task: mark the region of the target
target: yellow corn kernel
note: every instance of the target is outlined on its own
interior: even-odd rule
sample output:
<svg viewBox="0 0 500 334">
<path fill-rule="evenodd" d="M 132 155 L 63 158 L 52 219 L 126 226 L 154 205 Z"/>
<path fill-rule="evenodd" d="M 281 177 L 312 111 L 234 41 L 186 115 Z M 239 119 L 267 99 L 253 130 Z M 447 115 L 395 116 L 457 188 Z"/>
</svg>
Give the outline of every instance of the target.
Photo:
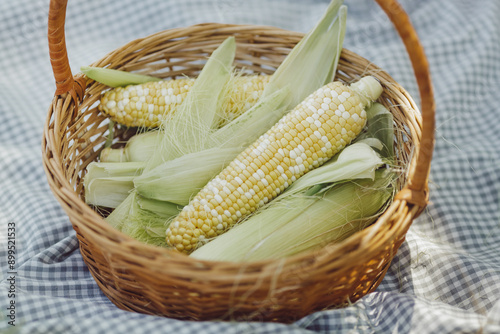
<svg viewBox="0 0 500 334">
<path fill-rule="evenodd" d="M 349 87 L 339 82 L 330 83 L 313 93 L 244 151 L 200 191 L 172 222 L 166 233 L 166 242 L 181 252 L 190 253 L 207 239 L 221 234 L 240 220 L 274 198 L 277 194 L 282 192 L 297 179 L 312 169 L 321 165 L 351 142 L 362 130 L 366 122 L 365 106 L 381 94 L 381 85 L 373 77 L 366 77 Z M 206 213 L 204 228 L 196 232 L 197 237 L 185 242 L 180 231 L 193 225 L 189 222 L 196 216 L 195 207 Z M 229 206 L 235 210 L 235 216 L 228 210 L 226 199 L 233 194 L 237 198 L 237 202 L 231 202 Z M 333 127 L 326 122 L 335 118 L 339 120 Z M 300 135 L 304 138 L 300 141 L 293 140 Z M 235 185 L 236 189 L 232 191 L 228 188 Z M 332 135 L 326 137 L 327 132 Z"/>
</svg>

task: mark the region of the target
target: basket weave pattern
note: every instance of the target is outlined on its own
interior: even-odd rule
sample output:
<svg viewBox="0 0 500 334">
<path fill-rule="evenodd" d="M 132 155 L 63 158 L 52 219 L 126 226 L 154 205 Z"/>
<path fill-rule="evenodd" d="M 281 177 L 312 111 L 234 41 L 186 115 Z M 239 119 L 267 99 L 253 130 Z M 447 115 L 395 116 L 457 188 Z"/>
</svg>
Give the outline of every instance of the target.
<svg viewBox="0 0 500 334">
<path fill-rule="evenodd" d="M 396 127 L 395 136 L 397 163 L 406 173 L 401 174 L 398 184 L 400 192 L 393 203 L 373 225 L 340 243 L 327 245 L 319 250 L 283 259 L 240 264 L 197 260 L 176 252 L 139 243 L 109 226 L 99 213 L 84 203 L 83 181 L 86 166 L 97 159 L 109 133 L 109 121 L 96 107 L 102 93 L 109 88 L 81 76 L 69 77 L 65 68 L 57 70 L 53 63 L 58 89 L 49 110 L 42 143 L 44 164 L 51 189 L 69 217 L 78 237 L 81 254 L 96 282 L 112 302 L 122 309 L 183 319 L 219 319 L 275 321 L 289 322 L 321 309 L 341 306 L 358 299 L 376 288 L 384 276 L 412 221 L 425 208 L 425 196 L 406 187 L 417 168 L 416 149 L 420 147 L 422 139 L 422 121 L 417 107 L 408 93 L 385 72 L 362 57 L 344 49 L 338 67 L 337 79 L 346 82 L 354 81 L 362 75 L 372 74 L 382 82 L 385 91 L 379 101 L 393 113 Z M 303 35 L 271 27 L 230 25 L 212 23 L 164 31 L 132 42 L 112 52 L 92 65 L 139 72 L 164 78 L 173 78 L 183 75 L 196 76 L 211 53 L 225 38 L 235 35 L 237 46 L 235 66 L 249 72 L 271 74 Z M 65 8 L 65 0 L 52 0 L 51 7 L 52 19 L 60 21 Z M 120 146 L 134 131 L 115 126 L 115 144 Z M 65 45 L 58 50 L 51 46 L 52 58 L 65 57 Z"/>
</svg>

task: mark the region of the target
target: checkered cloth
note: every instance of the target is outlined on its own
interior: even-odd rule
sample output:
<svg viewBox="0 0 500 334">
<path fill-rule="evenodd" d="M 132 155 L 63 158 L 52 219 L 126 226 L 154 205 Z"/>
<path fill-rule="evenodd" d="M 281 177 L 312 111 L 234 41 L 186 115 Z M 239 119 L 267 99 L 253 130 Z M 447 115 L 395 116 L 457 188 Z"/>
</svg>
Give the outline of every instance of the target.
<svg viewBox="0 0 500 334">
<path fill-rule="evenodd" d="M 40 144 L 43 126 L 55 87 L 50 65 L 46 34 L 48 0 L 0 1 L 0 329 L 17 330 L 21 333 L 107 333 L 318 333 L 500 333 L 500 114 L 498 100 L 500 84 L 500 2 L 496 0 L 401 0 L 418 31 L 429 59 L 434 82 L 437 110 L 437 140 L 432 166 L 431 203 L 423 214 L 415 221 L 381 285 L 378 289 L 347 308 L 318 312 L 289 325 L 272 323 L 191 322 L 121 311 L 103 295 L 82 260 L 75 234 L 67 217 L 49 189 L 42 166 Z M 312 28 L 327 5 L 328 0 L 183 0 L 131 0 L 109 1 L 96 0 L 72 1 L 68 5 L 66 32 L 70 63 L 74 72 L 127 42 L 165 29 L 205 22 L 263 24 L 304 32 Z M 373 0 L 350 0 L 345 46 L 385 69 L 418 100 L 417 88 L 407 55 L 401 42 L 391 24 Z M 7 242 L 9 227 L 15 229 L 15 283 L 9 272 Z M 15 329 L 8 324 L 11 300 L 15 301 Z M 15 291 L 15 298 L 9 297 L 9 291 Z"/>
</svg>

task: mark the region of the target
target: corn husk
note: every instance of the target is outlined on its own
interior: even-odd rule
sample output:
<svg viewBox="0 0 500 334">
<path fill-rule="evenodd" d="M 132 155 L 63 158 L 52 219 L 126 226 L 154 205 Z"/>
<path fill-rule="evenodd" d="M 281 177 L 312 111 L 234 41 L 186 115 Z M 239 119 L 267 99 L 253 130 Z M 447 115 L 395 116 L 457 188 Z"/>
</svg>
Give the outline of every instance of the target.
<svg viewBox="0 0 500 334">
<path fill-rule="evenodd" d="M 312 30 L 298 43 L 279 67 L 274 74 L 264 92 L 264 96 L 290 85 L 290 92 L 287 99 L 288 103 L 288 109 L 293 108 L 301 102 L 310 94 L 327 83 L 333 81 L 340 56 L 345 35 L 345 29 L 347 14 L 347 7 L 343 5 L 343 0 L 333 0 L 326 9 L 323 16 Z"/>
<path fill-rule="evenodd" d="M 87 66 L 82 66 L 80 69 L 87 77 L 96 81 L 104 84 L 111 87 L 121 87 L 123 86 L 140 84 L 153 81 L 160 81 L 161 79 L 156 77 L 134 73 L 114 69 L 104 68 L 99 68 Z"/>
<path fill-rule="evenodd" d="M 367 124 L 364 131 L 356 138 L 355 142 L 366 140 L 372 140 L 370 139 L 375 138 L 383 145 L 376 149 L 388 164 L 393 164 L 394 156 L 394 122 L 393 117 L 389 110 L 379 103 L 373 103 L 371 107 L 366 110 L 367 114 Z"/>
<path fill-rule="evenodd" d="M 122 177 L 106 177 L 90 180 L 85 188 L 85 199 L 87 204 L 110 208 L 116 208 L 126 199 L 130 191 L 134 189 L 133 177 L 129 176 L 124 176 Z"/>
<path fill-rule="evenodd" d="M 240 224 L 193 252 L 191 256 L 202 259 L 222 261 L 251 261 L 288 256 L 304 251 L 324 246 L 328 242 L 341 240 L 347 235 L 369 223 L 374 215 L 379 212 L 392 193 L 391 183 L 392 177 L 384 177 L 374 171 L 383 165 L 383 161 L 374 150 L 364 143 L 356 143 L 343 150 L 336 160 L 310 172 L 298 180 L 276 199 Z"/>
<path fill-rule="evenodd" d="M 167 201 L 181 205 L 187 205 L 189 199 L 201 189 L 213 176 L 218 174 L 222 170 L 240 153 L 240 149 L 236 148 L 227 148 L 223 149 L 215 148 L 201 151 L 185 155 L 175 159 L 164 162 L 164 163 L 134 179 L 134 185 L 138 193 L 144 197 L 162 201 Z M 196 164 L 192 163 L 193 160 L 197 161 Z"/>
<path fill-rule="evenodd" d="M 163 218 L 168 221 L 178 215 L 178 213 L 182 210 L 182 206 L 171 202 L 166 201 L 162 201 L 151 199 L 137 195 L 136 196 L 136 201 L 140 208 L 146 210 L 155 214 Z"/>
<path fill-rule="evenodd" d="M 95 162 L 91 162 L 87 167 L 87 174 L 91 180 L 92 179 L 104 177 L 127 176 L 136 176 L 141 175 L 144 168 L 144 163 L 140 162 L 127 162 L 117 163 Z M 86 180 L 84 180 L 84 186 L 86 186 Z"/>
<path fill-rule="evenodd" d="M 91 162 L 87 167 L 87 173 L 84 179 L 85 198 L 87 203 L 93 205 L 111 208 L 115 208 L 127 197 L 129 193 L 134 187 L 133 181 L 136 176 L 141 174 L 145 164 L 140 162 L 114 163 Z"/>
<path fill-rule="evenodd" d="M 307 191 L 311 187 L 318 185 L 337 182 L 345 180 L 362 179 L 366 178 L 373 179 L 375 175 L 375 170 L 384 164 L 383 159 L 376 153 L 374 149 L 364 142 L 360 142 L 348 146 L 332 159 L 319 168 L 315 169 L 304 175 L 289 186 L 287 190 L 283 193 L 282 197 L 286 197 Z M 376 147 L 380 147 L 378 139 L 368 142 Z"/>
<path fill-rule="evenodd" d="M 173 206 L 168 206 L 162 205 L 165 211 L 161 214 L 146 209 L 141 206 L 140 196 L 134 191 L 120 204 L 119 208 L 115 209 L 106 219 L 108 223 L 129 236 L 144 243 L 163 247 L 167 247 L 165 240 L 165 231 L 168 227 L 170 219 L 178 213 Z"/>
<path fill-rule="evenodd" d="M 161 131 L 161 143 L 156 147 L 154 155 L 149 158 L 145 170 L 151 170 L 165 161 L 171 160 L 186 154 L 199 151 L 207 146 L 209 136 L 220 120 L 218 119 L 216 111 L 220 108 L 224 99 L 222 93 L 231 76 L 234 57 L 236 49 L 235 37 L 229 37 L 215 50 L 209 59 L 184 100 L 173 115 L 162 122 Z"/>
</svg>

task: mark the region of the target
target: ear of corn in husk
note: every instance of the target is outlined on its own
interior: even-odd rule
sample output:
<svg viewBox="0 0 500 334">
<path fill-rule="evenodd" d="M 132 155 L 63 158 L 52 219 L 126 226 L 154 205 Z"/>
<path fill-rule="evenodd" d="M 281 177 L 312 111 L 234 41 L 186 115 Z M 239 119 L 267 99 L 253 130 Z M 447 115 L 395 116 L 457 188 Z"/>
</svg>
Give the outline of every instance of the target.
<svg viewBox="0 0 500 334">
<path fill-rule="evenodd" d="M 124 87 L 119 87 L 104 93 L 99 104 L 99 109 L 108 115 L 113 120 L 120 124 L 131 127 L 141 127 L 152 128 L 157 127 L 175 111 L 185 99 L 189 91 L 195 82 L 195 78 L 181 78 L 177 79 L 148 82 L 138 85 L 131 85 Z M 264 75 L 241 75 L 235 74 L 233 79 L 225 87 L 222 106 L 218 111 L 221 118 L 219 126 L 234 118 L 255 104 L 269 81 L 270 76 Z"/>
<path fill-rule="evenodd" d="M 226 145 L 238 146 L 243 140 L 248 138 L 248 134 L 252 135 L 261 129 L 269 127 L 285 110 L 283 103 L 288 92 L 287 88 L 283 88 L 261 99 L 247 103 L 236 111 L 229 110 L 224 106 L 229 103 L 234 106 L 240 103 L 244 103 L 244 99 L 234 101 L 232 95 L 228 96 L 228 92 L 222 92 L 223 96 L 219 97 L 225 101 L 218 103 L 223 107 L 217 107 L 217 115 L 218 123 L 213 128 L 214 133 L 208 138 L 206 146 L 210 148 L 219 145 Z M 148 161 L 158 149 L 164 140 L 163 133 L 168 130 L 160 130 L 158 131 L 149 131 L 137 134 L 130 139 L 124 147 L 115 149 L 107 147 L 101 153 L 100 157 L 101 161 L 113 162 L 138 161 Z M 235 79 L 234 71 L 225 87 L 233 87 Z M 259 99 L 261 91 L 253 94 L 255 99 L 258 94 Z M 196 130 L 196 124 L 194 124 L 191 131 Z M 273 113 L 279 115 L 273 117 Z M 231 102 L 227 101 L 230 98 Z"/>
<path fill-rule="evenodd" d="M 285 99 L 289 92 L 288 88 L 286 87 L 277 91 L 262 98 L 248 110 L 238 117 L 229 121 L 226 125 L 220 128 L 214 128 L 212 132 L 207 139 L 206 145 L 207 149 L 214 147 L 237 147 L 244 146 L 255 138 L 265 129 L 269 128 L 283 113 L 286 107 L 284 104 Z M 156 151 L 163 140 L 162 131 L 150 131 L 138 134 L 132 137 L 123 148 L 105 148 L 101 153 L 100 160 L 107 162 L 123 162 L 146 161 L 150 159 Z"/>
<path fill-rule="evenodd" d="M 181 155 L 182 146 L 187 147 L 189 142 L 195 144 L 204 139 L 210 130 L 215 118 L 215 111 L 218 105 L 218 97 L 229 77 L 231 63 L 234 59 L 235 49 L 234 38 L 230 37 L 223 42 L 214 52 L 202 70 L 199 77 L 203 80 L 197 80 L 188 94 L 184 102 L 172 118 L 176 122 L 177 128 L 172 128 L 167 125 L 153 137 L 155 153 L 161 150 L 163 154 L 158 157 L 151 156 L 145 161 L 143 170 L 152 169 L 161 163 L 162 159 L 169 160 Z M 119 230 L 131 236 L 136 235 L 137 229 L 132 228 L 136 225 L 143 227 L 155 220 L 151 216 L 160 217 L 159 221 L 165 224 L 165 217 L 159 216 L 148 210 L 143 210 L 138 206 L 137 193 L 134 188 L 106 219 L 110 224 Z M 166 148 L 168 144 L 163 136 L 167 136 L 172 135 L 172 151 L 169 158 L 170 147 Z M 144 239 L 145 235 L 140 233 L 141 239 Z M 188 140 L 184 145 L 181 140 Z M 166 135 L 167 131 L 171 132 Z M 90 178 L 87 182 L 91 182 Z"/>
<path fill-rule="evenodd" d="M 236 45 L 233 37 L 229 37 L 215 50 L 180 105 L 176 108 L 176 112 L 163 120 L 163 125 L 159 131 L 153 131 L 137 134 L 130 139 L 124 148 L 116 149 L 106 148 L 101 158 L 105 161 L 148 161 L 147 169 L 151 169 L 162 162 L 202 148 L 209 134 L 222 117 L 216 113 L 221 109 L 224 93 L 233 74 L 232 65 L 234 58 Z"/>
<path fill-rule="evenodd" d="M 215 238 L 189 255 L 204 260 L 227 261 L 253 261 L 288 256 L 304 251 L 316 249 L 328 243 L 340 241 L 370 224 L 390 201 L 394 192 L 394 184 L 397 174 L 389 168 L 376 169 L 385 166 L 392 161 L 393 151 L 383 150 L 393 143 L 392 115 L 382 105 L 375 103 L 368 111 L 368 127 L 363 134 L 364 139 L 347 147 L 329 162 L 300 178 L 279 197 L 227 232 Z M 371 143 L 375 147 L 369 148 L 366 143 Z M 374 151 L 382 151 L 381 156 Z"/>
<path fill-rule="evenodd" d="M 379 82 L 369 75 L 348 86 L 338 82 L 329 83 L 313 93 L 231 162 L 220 174 L 209 182 L 189 203 L 167 229 L 167 242 L 178 250 L 188 253 L 194 250 L 200 241 L 222 234 L 238 221 L 244 218 L 274 198 L 303 175 L 323 164 L 352 141 L 362 130 L 366 122 L 366 112 L 364 108 L 381 95 L 382 88 Z"/>
<path fill-rule="evenodd" d="M 150 170 L 162 163 L 189 153 L 196 152 L 206 148 L 209 136 L 219 120 L 217 113 L 222 104 L 221 93 L 232 74 L 232 65 L 235 54 L 236 46 L 234 37 L 229 37 L 215 50 L 209 59 L 183 102 L 172 116 L 163 122 L 160 130 L 161 134 L 161 141 L 155 150 L 155 154 L 148 159 L 145 171 Z"/>
<path fill-rule="evenodd" d="M 104 93 L 100 102 L 99 109 L 108 115 L 114 121 L 125 126 L 153 128 L 159 126 L 164 118 L 174 111 L 183 101 L 196 80 L 188 77 L 166 80 L 162 80 L 156 77 L 137 74 L 119 70 L 105 68 L 82 66 L 81 71 L 89 78 L 115 88 Z M 263 74 L 255 75 L 241 75 L 241 73 L 234 73 L 234 78 L 226 86 L 222 108 L 218 111 L 222 119 L 219 126 L 233 119 L 256 103 L 271 77 Z"/>
</svg>

